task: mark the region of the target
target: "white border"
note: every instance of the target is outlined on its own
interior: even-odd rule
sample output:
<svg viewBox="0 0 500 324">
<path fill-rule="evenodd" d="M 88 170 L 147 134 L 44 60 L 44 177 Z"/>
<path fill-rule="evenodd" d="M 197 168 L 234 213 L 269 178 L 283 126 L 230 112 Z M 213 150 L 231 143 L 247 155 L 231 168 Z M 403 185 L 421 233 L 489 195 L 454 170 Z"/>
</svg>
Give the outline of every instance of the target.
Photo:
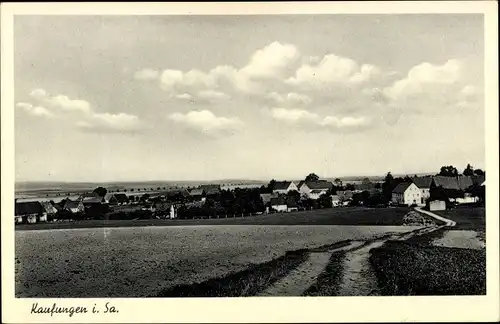
<svg viewBox="0 0 500 324">
<path fill-rule="evenodd" d="M 75 322 L 100 322 L 104 323 L 123 322 L 164 322 L 173 323 L 212 322 L 216 323 L 241 322 L 265 323 L 278 322 L 372 322 L 427 321 L 441 322 L 448 321 L 499 321 L 499 263 L 498 154 L 498 9 L 496 1 L 430 2 L 414 2 L 318 2 L 266 3 L 262 2 L 246 3 L 39 3 L 16 4 L 4 3 L 1 7 L 2 98 L 1 133 L 1 166 L 2 246 L 2 321 L 10 323 Z M 390 297 L 254 298 L 125 299 L 14 299 L 14 228 L 10 217 L 13 213 L 14 192 L 13 79 L 13 15 L 45 14 L 66 15 L 150 15 L 168 14 L 173 15 L 192 14 L 215 15 L 242 14 L 315 14 L 320 13 L 355 14 L 430 13 L 485 13 L 485 70 L 486 108 L 485 121 L 486 167 L 488 174 L 487 205 L 487 296 L 453 297 Z M 30 315 L 31 305 L 34 300 L 48 304 L 57 301 L 58 305 L 67 306 L 83 304 L 90 308 L 94 302 L 102 303 L 109 300 L 120 310 L 120 314 L 96 316 L 92 314 L 68 316 Z"/>
</svg>

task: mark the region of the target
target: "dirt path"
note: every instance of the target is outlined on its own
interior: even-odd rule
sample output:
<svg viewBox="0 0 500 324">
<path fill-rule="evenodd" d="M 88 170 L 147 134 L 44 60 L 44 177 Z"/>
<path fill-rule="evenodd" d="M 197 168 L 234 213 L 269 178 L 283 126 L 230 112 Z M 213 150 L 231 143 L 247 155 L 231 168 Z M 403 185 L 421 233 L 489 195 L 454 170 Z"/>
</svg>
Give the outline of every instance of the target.
<svg viewBox="0 0 500 324">
<path fill-rule="evenodd" d="M 319 252 L 309 253 L 308 259 L 288 275 L 269 287 L 257 296 L 299 296 L 311 286 L 314 284 L 318 276 L 323 272 L 329 261 L 332 253 L 356 248 L 361 246 L 365 243 L 362 241 L 352 241 L 349 245 L 325 252 Z"/>
</svg>

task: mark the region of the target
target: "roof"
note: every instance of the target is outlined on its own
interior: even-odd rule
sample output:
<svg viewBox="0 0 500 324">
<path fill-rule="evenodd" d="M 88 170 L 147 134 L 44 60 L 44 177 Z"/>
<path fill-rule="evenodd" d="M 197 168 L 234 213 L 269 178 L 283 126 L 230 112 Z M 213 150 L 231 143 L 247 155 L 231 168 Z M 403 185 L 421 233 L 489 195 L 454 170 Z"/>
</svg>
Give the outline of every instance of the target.
<svg viewBox="0 0 500 324">
<path fill-rule="evenodd" d="M 276 198 L 277 196 L 275 194 L 269 193 L 262 193 L 264 194 L 260 194 L 260 196 L 263 202 L 266 203 L 270 202 L 272 198 Z"/>
<path fill-rule="evenodd" d="M 193 189 L 190 191 L 190 195 L 193 196 L 200 196 L 204 194 L 204 190 L 200 188 L 196 188 L 198 189 Z"/>
<path fill-rule="evenodd" d="M 318 189 L 313 189 L 315 190 L 311 190 L 310 193 L 314 194 L 318 194 L 323 193 L 327 190 L 325 189 L 322 190 Z"/>
<path fill-rule="evenodd" d="M 122 203 L 123 202 L 128 202 L 129 200 L 128 196 L 126 194 L 120 193 L 116 193 L 118 194 L 114 194 L 115 198 L 119 201 L 118 202 Z"/>
<path fill-rule="evenodd" d="M 69 199 L 65 202 L 63 209 L 70 209 L 77 208 L 79 207 L 81 202 L 79 201 L 73 201 Z"/>
<path fill-rule="evenodd" d="M 437 187 L 441 187 L 444 189 L 463 190 L 468 188 L 472 186 L 474 183 L 471 177 L 469 176 L 448 177 L 442 176 L 435 176 L 433 179 L 434 183 Z"/>
<path fill-rule="evenodd" d="M 290 186 L 292 182 L 290 181 L 278 181 L 280 182 L 275 182 L 273 191 L 274 190 L 286 190 Z"/>
<path fill-rule="evenodd" d="M 107 193 L 104 197 L 105 200 L 108 201 L 112 198 L 114 197 L 116 198 L 115 194 L 111 193 Z"/>
<path fill-rule="evenodd" d="M 339 199 L 339 195 L 332 195 L 331 197 L 332 201 L 338 201 Z"/>
<path fill-rule="evenodd" d="M 98 195 L 97 193 L 91 192 L 92 193 L 87 193 L 82 195 L 80 198 L 82 202 L 87 203 L 101 203 L 103 199 L 103 198 Z"/>
<path fill-rule="evenodd" d="M 44 213 L 43 212 L 43 208 L 40 202 L 36 201 L 31 201 L 33 202 L 16 202 L 15 205 L 15 215 L 38 214 Z"/>
<path fill-rule="evenodd" d="M 392 193 L 404 193 L 412 183 L 410 182 L 402 182 L 404 183 L 400 183 L 393 189 Z"/>
<path fill-rule="evenodd" d="M 470 177 L 474 185 L 482 185 L 485 181 L 485 176 L 483 175 L 474 175 Z"/>
<path fill-rule="evenodd" d="M 413 183 L 419 188 L 422 189 L 426 188 L 430 188 L 432 181 L 432 177 L 428 176 L 426 177 L 416 177 L 412 178 Z"/>
<path fill-rule="evenodd" d="M 362 183 L 360 184 L 355 184 L 355 188 L 358 190 L 362 190 L 363 191 L 368 190 L 366 191 L 373 190 L 375 187 L 375 183 Z"/>
<path fill-rule="evenodd" d="M 48 201 L 42 201 L 44 202 L 40 202 L 45 212 L 52 214 L 52 213 L 56 213 L 57 211 L 56 207 L 50 202 Z"/>
<path fill-rule="evenodd" d="M 306 184 L 308 188 L 312 190 L 317 189 L 324 189 L 329 190 L 333 187 L 333 183 L 329 181 L 323 180 L 320 180 L 316 181 L 308 181 L 303 183 Z"/>
</svg>

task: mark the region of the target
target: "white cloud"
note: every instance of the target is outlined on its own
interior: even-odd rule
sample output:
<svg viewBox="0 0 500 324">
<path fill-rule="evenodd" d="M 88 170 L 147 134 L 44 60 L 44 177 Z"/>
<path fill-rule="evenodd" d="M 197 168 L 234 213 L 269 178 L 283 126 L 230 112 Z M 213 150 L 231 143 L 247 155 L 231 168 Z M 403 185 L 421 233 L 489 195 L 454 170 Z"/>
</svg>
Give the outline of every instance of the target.
<svg viewBox="0 0 500 324">
<path fill-rule="evenodd" d="M 330 84 L 343 83 L 353 83 L 355 84 L 367 81 L 371 78 L 379 73 L 380 69 L 372 65 L 365 64 L 360 67 L 356 61 L 348 58 L 338 56 L 334 54 L 327 54 L 317 63 L 305 64 L 298 68 L 295 73 L 295 76 L 288 78 L 285 82 L 291 85 L 299 86 L 304 85 L 310 87 L 319 87 Z"/>
<path fill-rule="evenodd" d="M 32 104 L 28 103 L 21 102 L 16 104 L 17 107 L 22 109 L 26 111 L 29 114 L 34 116 L 49 117 L 53 117 L 53 115 L 50 111 L 43 107 L 39 106 L 33 106 Z"/>
<path fill-rule="evenodd" d="M 159 79 L 160 75 L 160 72 L 156 70 L 147 68 L 135 72 L 134 77 L 135 79 L 140 80 L 146 80 L 144 81 L 151 80 L 155 80 Z"/>
<path fill-rule="evenodd" d="M 330 116 L 321 117 L 320 115 L 305 110 L 297 109 L 271 108 L 270 113 L 271 117 L 276 120 L 292 126 L 304 127 L 313 130 L 321 130 L 321 129 L 334 131 L 343 130 L 353 130 L 365 128 L 371 125 L 371 120 L 367 117 L 352 117 L 348 116 L 339 118 L 340 117 Z"/>
<path fill-rule="evenodd" d="M 304 94 L 294 93 L 296 92 L 291 92 L 285 95 L 282 95 L 276 92 L 270 92 L 266 97 L 266 99 L 274 101 L 276 104 L 283 105 L 295 106 L 300 105 L 308 105 L 312 102 L 312 98 Z"/>
<path fill-rule="evenodd" d="M 90 113 L 91 111 L 90 105 L 87 101 L 78 99 L 73 100 L 64 95 L 59 95 L 47 98 L 45 102 L 54 107 L 63 110 L 63 111 L 74 112 Z"/>
<path fill-rule="evenodd" d="M 46 91 L 42 89 L 34 89 L 30 94 L 30 96 L 36 99 L 44 99 L 46 96 Z"/>
<path fill-rule="evenodd" d="M 177 99 L 186 100 L 190 100 L 194 97 L 188 93 L 182 93 L 184 94 L 180 94 L 175 96 Z"/>
<path fill-rule="evenodd" d="M 141 129 L 141 124 L 139 119 L 137 116 L 123 113 L 114 114 L 106 113 L 93 113 L 84 120 L 78 122 L 77 125 L 80 128 L 87 131 L 91 131 L 111 133 L 119 133 L 136 132 Z"/>
<path fill-rule="evenodd" d="M 394 100 L 403 99 L 410 96 L 421 94 L 441 92 L 448 87 L 458 82 L 461 76 L 462 68 L 462 64 L 457 60 L 452 59 L 441 65 L 435 65 L 425 62 L 414 67 L 410 70 L 405 78 L 397 81 L 391 86 L 384 89 L 384 93 L 390 98 Z"/>
<path fill-rule="evenodd" d="M 230 96 L 222 92 L 221 92 L 210 90 L 199 91 L 198 95 L 200 98 L 210 100 L 229 100 L 230 98 Z"/>
<path fill-rule="evenodd" d="M 231 133 L 237 131 L 244 124 L 237 118 L 218 117 L 208 110 L 203 110 L 201 111 L 191 111 L 185 114 L 177 112 L 170 115 L 169 119 L 189 129 L 209 135 L 214 134 Z"/>
<path fill-rule="evenodd" d="M 300 56 L 298 50 L 293 44 L 282 44 L 278 42 L 274 42 L 256 51 L 252 56 L 249 63 L 239 71 L 251 77 L 264 78 L 270 78 L 280 77 L 285 70 Z"/>
</svg>

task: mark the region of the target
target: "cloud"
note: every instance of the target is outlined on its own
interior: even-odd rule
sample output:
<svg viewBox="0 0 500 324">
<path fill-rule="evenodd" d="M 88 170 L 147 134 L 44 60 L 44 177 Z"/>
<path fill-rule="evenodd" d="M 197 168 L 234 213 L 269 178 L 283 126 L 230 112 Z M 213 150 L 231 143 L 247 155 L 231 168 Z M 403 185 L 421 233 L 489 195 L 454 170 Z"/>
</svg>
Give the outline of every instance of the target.
<svg viewBox="0 0 500 324">
<path fill-rule="evenodd" d="M 430 94 L 438 92 L 442 92 L 451 85 L 455 84 L 460 80 L 462 69 L 462 65 L 460 61 L 452 59 L 441 65 L 434 65 L 427 62 L 418 65 L 410 69 L 406 77 L 397 81 L 389 87 L 384 88 L 384 94 L 393 100 L 398 100 L 421 94 Z"/>
<path fill-rule="evenodd" d="M 278 79 L 283 77 L 292 64 L 296 61 L 299 56 L 298 48 L 291 44 L 282 44 L 278 42 L 274 42 L 256 51 L 250 58 L 248 63 L 240 69 L 229 65 L 221 65 L 214 68 L 207 72 L 203 72 L 196 69 L 192 69 L 186 72 L 173 69 L 165 69 L 159 77 L 161 88 L 168 93 L 174 96 L 184 92 L 191 93 L 205 93 L 201 91 L 220 91 L 219 88 L 229 88 L 235 91 L 246 93 L 258 93 L 263 91 L 263 85 L 259 83 L 265 79 Z M 136 72 L 136 79 L 141 80 L 147 80 L 156 77 L 156 71 L 148 69 L 143 69 Z"/>
<path fill-rule="evenodd" d="M 178 99 L 185 100 L 189 100 L 193 99 L 193 96 L 188 93 L 184 93 L 182 94 L 181 94 L 174 96 Z"/>
<path fill-rule="evenodd" d="M 284 81 L 288 84 L 298 86 L 304 86 L 310 88 L 324 87 L 325 85 L 346 83 L 351 84 L 358 84 L 369 80 L 380 73 L 380 69 L 374 65 L 364 64 L 361 66 L 354 60 L 332 54 L 326 54 L 322 60 L 316 63 L 313 62 L 304 64 L 296 70 L 295 75 Z"/>
<path fill-rule="evenodd" d="M 79 99 L 71 99 L 65 95 L 58 95 L 52 96 L 42 89 L 35 89 L 29 94 L 35 101 L 42 105 L 34 105 L 30 103 L 21 102 L 16 105 L 34 116 L 70 118 L 72 122 L 75 118 L 79 121 L 75 124 L 78 129 L 88 132 L 107 132 L 111 133 L 116 132 L 124 133 L 133 132 L 138 132 L 143 126 L 138 116 L 122 113 L 115 114 L 98 112 L 94 111 L 91 106 L 87 101 Z M 72 113 L 71 117 L 67 116 L 67 112 Z"/>
<path fill-rule="evenodd" d="M 304 105 L 308 105 L 312 102 L 312 98 L 304 94 L 294 93 L 296 92 L 291 92 L 285 95 L 282 95 L 276 92 L 271 92 L 265 97 L 269 100 L 270 100 L 279 105 L 287 105 L 291 106 Z"/>
<path fill-rule="evenodd" d="M 203 90 L 205 91 L 201 91 L 198 93 L 198 97 L 209 100 L 229 100 L 231 97 L 225 93 L 211 90 Z"/>
<path fill-rule="evenodd" d="M 26 111 L 29 114 L 33 116 L 48 117 L 48 118 L 53 117 L 53 115 L 50 111 L 43 107 L 39 106 L 33 106 L 32 104 L 28 103 L 21 102 L 16 104 L 17 107 L 22 109 Z"/>
<path fill-rule="evenodd" d="M 278 42 L 274 42 L 256 51 L 252 56 L 249 63 L 239 71 L 251 78 L 273 78 L 280 77 L 286 70 L 299 56 L 299 51 L 293 44 L 282 44 Z"/>
<path fill-rule="evenodd" d="M 370 118 L 366 117 L 352 117 L 348 116 L 344 117 L 328 116 L 322 117 L 315 113 L 304 110 L 298 109 L 271 108 L 270 113 L 271 117 L 276 120 L 284 123 L 290 126 L 295 126 L 312 130 L 346 131 L 358 130 L 367 128 L 372 125 Z"/>
<path fill-rule="evenodd" d="M 175 123 L 181 125 L 190 130 L 209 135 L 232 134 L 241 128 L 244 124 L 237 118 L 218 117 L 208 110 L 202 110 L 200 111 L 191 111 L 185 114 L 177 112 L 170 115 L 169 119 Z"/>
<path fill-rule="evenodd" d="M 142 80 L 146 81 L 151 80 L 155 80 L 159 79 L 160 75 L 160 72 L 156 70 L 147 68 L 145 68 L 134 73 L 134 78 L 138 80 Z"/>
<path fill-rule="evenodd" d="M 85 131 L 89 131 L 109 133 L 135 133 L 141 130 L 141 124 L 139 119 L 137 116 L 123 113 L 114 114 L 106 113 L 93 113 L 77 123 L 77 127 Z"/>
</svg>

